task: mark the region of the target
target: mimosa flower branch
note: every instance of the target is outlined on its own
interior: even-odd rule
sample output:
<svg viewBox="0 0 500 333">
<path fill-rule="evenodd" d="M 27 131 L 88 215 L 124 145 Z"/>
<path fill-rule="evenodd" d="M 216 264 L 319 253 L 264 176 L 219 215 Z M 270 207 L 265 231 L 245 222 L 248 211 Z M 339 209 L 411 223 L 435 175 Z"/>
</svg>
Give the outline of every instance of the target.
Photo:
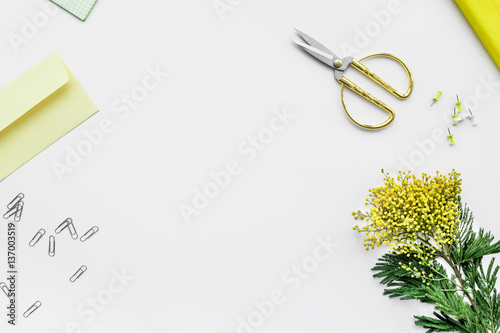
<svg viewBox="0 0 500 333">
<path fill-rule="evenodd" d="M 494 257 L 486 261 L 486 256 L 500 253 L 500 242 L 495 242 L 492 234 L 481 229 L 476 232 L 473 226 L 473 216 L 467 206 L 462 206 L 460 194 L 462 181 L 459 174 L 454 170 L 446 175 L 437 172 L 434 177 L 424 174 L 419 178 L 409 172 L 399 172 L 395 179 L 382 170 L 384 177 L 384 185 L 369 190 L 369 197 L 365 203 L 369 208 L 364 214 L 359 210 L 353 213 L 355 219 L 365 221 L 363 226 L 356 225 L 353 229 L 365 235 L 363 244 L 367 250 L 380 246 L 388 246 L 389 252 L 380 258 L 373 269 L 377 278 L 382 278 L 381 283 L 388 287 L 383 293 L 391 298 L 397 297 L 403 300 L 416 299 L 435 306 L 434 317 L 415 315 L 416 325 L 426 328 L 428 332 L 500 332 L 500 298 L 497 292 L 496 284 L 499 267 L 494 264 Z"/>
</svg>

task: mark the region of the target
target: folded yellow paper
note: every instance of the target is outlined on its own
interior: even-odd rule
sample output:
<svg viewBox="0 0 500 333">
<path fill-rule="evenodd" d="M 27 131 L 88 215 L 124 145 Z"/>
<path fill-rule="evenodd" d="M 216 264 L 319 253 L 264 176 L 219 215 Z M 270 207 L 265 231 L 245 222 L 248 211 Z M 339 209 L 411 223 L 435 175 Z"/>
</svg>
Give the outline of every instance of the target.
<svg viewBox="0 0 500 333">
<path fill-rule="evenodd" d="M 98 111 L 98 109 L 62 60 L 56 51 L 54 52 L 5 87 L 0 90 L 0 181 L 41 152 Z"/>
<path fill-rule="evenodd" d="M 490 54 L 500 69 L 500 0 L 455 0 L 463 13 Z"/>
</svg>

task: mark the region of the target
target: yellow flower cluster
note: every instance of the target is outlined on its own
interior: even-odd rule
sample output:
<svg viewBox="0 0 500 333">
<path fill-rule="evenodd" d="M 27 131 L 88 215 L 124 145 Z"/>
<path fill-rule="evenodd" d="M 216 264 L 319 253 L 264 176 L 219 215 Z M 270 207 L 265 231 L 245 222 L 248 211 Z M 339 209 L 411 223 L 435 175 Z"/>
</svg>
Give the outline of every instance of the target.
<svg viewBox="0 0 500 333">
<path fill-rule="evenodd" d="M 372 249 L 383 244 L 388 246 L 399 254 L 415 255 L 423 265 L 437 252 L 443 252 L 456 238 L 458 233 L 459 215 L 458 205 L 460 200 L 461 184 L 460 174 L 454 170 L 446 176 L 438 172 L 432 177 L 424 173 L 420 179 L 408 172 L 399 172 L 396 180 L 382 171 L 385 177 L 383 186 L 371 189 L 365 204 L 372 207 L 364 214 L 359 211 L 353 213 L 354 218 L 368 221 L 365 226 L 360 227 L 356 225 L 353 229 L 366 234 L 365 243 L 366 250 Z"/>
</svg>

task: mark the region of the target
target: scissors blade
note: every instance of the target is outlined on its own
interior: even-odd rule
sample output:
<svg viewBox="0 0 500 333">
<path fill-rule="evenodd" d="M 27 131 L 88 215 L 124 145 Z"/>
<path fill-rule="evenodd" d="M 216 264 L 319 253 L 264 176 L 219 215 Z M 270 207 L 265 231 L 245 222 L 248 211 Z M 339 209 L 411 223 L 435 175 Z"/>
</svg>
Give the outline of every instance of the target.
<svg viewBox="0 0 500 333">
<path fill-rule="evenodd" d="M 293 42 L 300 46 L 303 50 L 307 52 L 314 57 L 319 60 L 331 67 L 334 68 L 333 66 L 334 56 L 323 51 L 313 47 L 307 44 L 293 40 Z"/>
<path fill-rule="evenodd" d="M 333 52 L 331 51 L 326 47 L 317 41 L 313 38 L 301 31 L 296 28 L 294 28 L 298 35 L 308 44 L 314 48 L 319 50 L 325 53 L 333 56 L 333 58 L 337 58 Z"/>
</svg>

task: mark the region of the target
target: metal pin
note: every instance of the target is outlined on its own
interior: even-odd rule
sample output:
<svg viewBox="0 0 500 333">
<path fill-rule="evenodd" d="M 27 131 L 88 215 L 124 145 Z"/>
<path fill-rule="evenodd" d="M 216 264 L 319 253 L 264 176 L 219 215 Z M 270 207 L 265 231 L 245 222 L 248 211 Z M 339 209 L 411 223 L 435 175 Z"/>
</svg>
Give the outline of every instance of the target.
<svg viewBox="0 0 500 333">
<path fill-rule="evenodd" d="M 36 301 L 23 315 L 26 319 L 27 318 L 36 310 L 41 307 L 42 303 L 40 301 Z"/>
<path fill-rule="evenodd" d="M 435 102 L 439 101 L 439 99 L 442 93 L 441 91 L 438 91 L 437 95 L 432 99 L 434 100 L 433 103 L 432 102 L 431 107 L 433 106 Z"/>
<path fill-rule="evenodd" d="M 470 115 L 465 117 L 468 118 L 471 120 L 473 126 L 476 126 L 477 125 L 477 121 L 474 119 L 475 117 L 473 113 L 471 111 L 469 107 L 468 111 L 469 109 Z"/>
<path fill-rule="evenodd" d="M 84 242 L 95 234 L 99 231 L 99 229 L 96 225 L 89 230 L 80 238 L 81 242 Z"/>
<path fill-rule="evenodd" d="M 19 205 L 15 205 L 17 206 L 14 206 L 7 211 L 3 216 L 4 219 L 7 219 L 16 214 L 19 209 Z"/>
<path fill-rule="evenodd" d="M 459 99 L 458 93 L 456 96 L 457 98 L 457 102 L 455 104 L 457 105 L 458 109 L 458 113 L 462 112 L 463 111 L 461 106 L 462 102 Z"/>
<path fill-rule="evenodd" d="M 450 131 L 448 127 L 448 129 L 449 135 L 447 136 L 450 140 L 450 145 L 454 145 L 455 143 L 453 139 L 453 135 Z"/>
<path fill-rule="evenodd" d="M 82 265 L 76 273 L 70 278 L 70 282 L 74 282 L 81 277 L 81 276 L 87 269 L 88 268 L 84 265 Z"/>
<path fill-rule="evenodd" d="M 10 291 L 8 287 L 4 282 L 0 282 L 0 289 L 2 289 L 2 290 L 8 298 L 11 298 L 9 294 L 10 294 Z"/>
<path fill-rule="evenodd" d="M 24 194 L 23 193 L 19 193 L 7 206 L 8 209 L 11 209 L 13 207 L 24 198 Z"/>
<path fill-rule="evenodd" d="M 55 238 L 52 234 L 49 238 L 49 250 L 48 252 L 49 256 L 53 257 L 55 254 Z"/>
<path fill-rule="evenodd" d="M 15 206 L 18 208 L 14 217 L 14 219 L 17 223 L 18 222 L 22 219 L 21 218 L 24 205 L 24 203 L 25 202 L 21 201 Z"/>
<path fill-rule="evenodd" d="M 46 232 L 43 228 L 38 231 L 29 243 L 29 246 L 32 247 L 38 243 L 38 242 L 43 236 Z"/>
<path fill-rule="evenodd" d="M 74 225 L 72 221 L 70 223 L 69 221 L 68 228 L 69 230 L 73 239 L 75 240 L 78 239 L 78 234 Z"/>
<path fill-rule="evenodd" d="M 68 218 L 62 222 L 55 230 L 55 233 L 58 234 L 67 227 L 68 227 L 69 223 L 72 223 L 72 219 L 70 218 Z"/>
</svg>

